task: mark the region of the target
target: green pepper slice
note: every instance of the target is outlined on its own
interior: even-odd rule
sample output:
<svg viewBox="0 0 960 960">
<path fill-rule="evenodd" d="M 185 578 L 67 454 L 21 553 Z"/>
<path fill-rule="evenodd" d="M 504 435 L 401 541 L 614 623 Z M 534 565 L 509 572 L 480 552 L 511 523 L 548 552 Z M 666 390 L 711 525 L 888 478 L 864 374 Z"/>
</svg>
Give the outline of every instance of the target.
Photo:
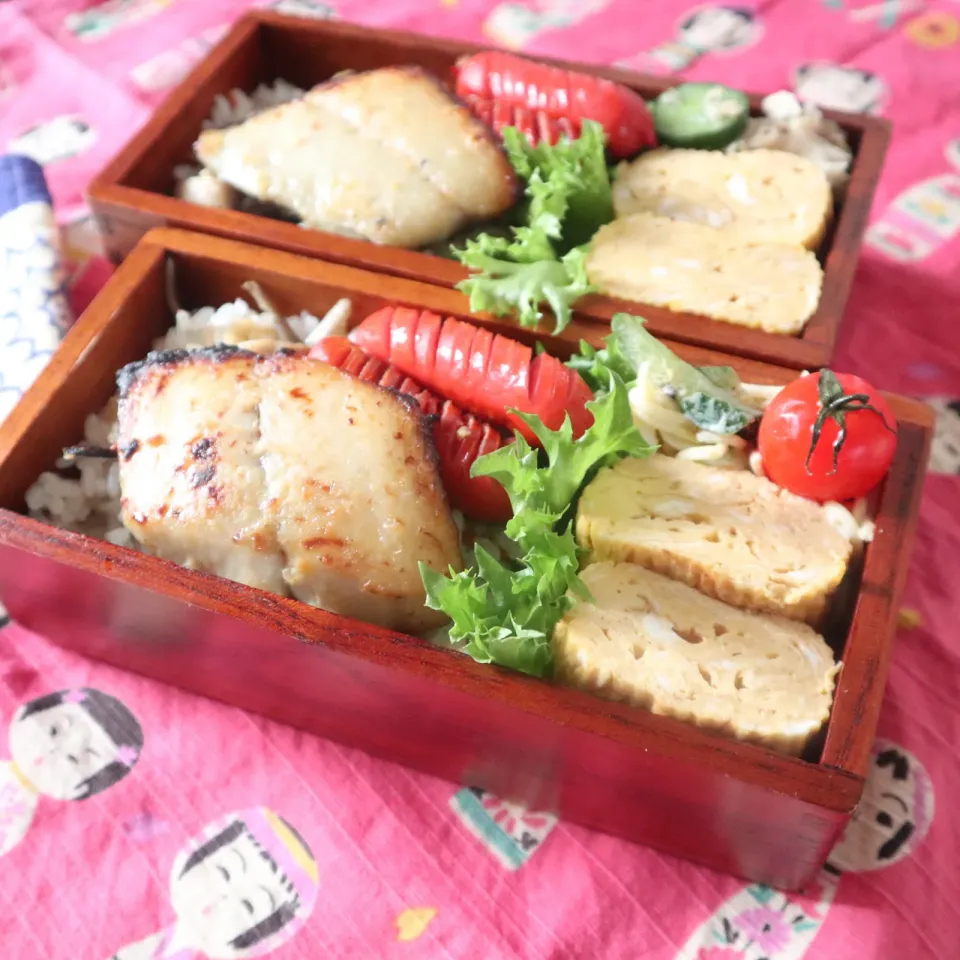
<svg viewBox="0 0 960 960">
<path fill-rule="evenodd" d="M 665 91 L 650 105 L 659 141 L 666 146 L 702 149 L 722 149 L 740 136 L 746 127 L 750 109 L 748 99 L 744 93 L 717 83 L 701 83 L 684 83 Z"/>
</svg>

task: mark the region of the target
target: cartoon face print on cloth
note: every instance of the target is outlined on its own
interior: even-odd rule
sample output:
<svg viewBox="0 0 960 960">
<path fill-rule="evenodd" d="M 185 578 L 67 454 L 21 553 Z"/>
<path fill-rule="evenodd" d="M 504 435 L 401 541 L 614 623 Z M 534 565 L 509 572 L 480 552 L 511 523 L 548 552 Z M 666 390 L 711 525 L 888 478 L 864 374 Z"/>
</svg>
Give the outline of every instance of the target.
<svg viewBox="0 0 960 960">
<path fill-rule="evenodd" d="M 826 919 L 844 872 L 874 871 L 891 865 L 912 853 L 926 836 L 934 814 L 934 795 L 929 775 L 913 754 L 891 742 L 880 738 L 873 747 L 871 766 L 860 805 L 817 879 L 802 894 L 781 892 L 761 884 L 749 884 L 728 900 L 691 935 L 674 960 L 802 960 Z"/>
<path fill-rule="evenodd" d="M 275 12 L 293 16 L 299 16 L 310 19 L 328 19 L 336 16 L 336 9 L 329 4 L 315 0 L 271 0 L 264 5 Z"/>
<path fill-rule="evenodd" d="M 23 156 L 0 156 L 0 320 L 0 423 L 4 420 L 27 388 L 41 372 L 57 348 L 71 321 L 60 255 L 58 229 L 43 171 L 35 161 Z"/>
<path fill-rule="evenodd" d="M 861 872 L 880 869 L 897 862 L 912 852 L 927 834 L 934 814 L 934 794 L 929 775 L 913 755 L 889 741 L 877 740 L 872 751 L 872 765 L 861 802 L 841 841 L 833 850 L 828 861 L 836 870 Z"/>
<path fill-rule="evenodd" d="M 706 5 L 687 14 L 678 24 L 678 40 L 702 53 L 725 53 L 740 50 L 754 43 L 759 36 L 760 26 L 755 12 L 746 6 Z"/>
<path fill-rule="evenodd" d="M 662 73 L 684 70 L 704 55 L 725 55 L 743 51 L 757 42 L 763 34 L 763 27 L 757 13 L 748 5 L 719 5 L 709 4 L 695 8 L 683 15 L 677 23 L 675 40 L 618 62 L 618 66 L 648 70 Z"/>
<path fill-rule="evenodd" d="M 933 473 L 953 475 L 960 474 L 960 398 L 924 397 L 924 402 L 933 408 L 936 415 L 934 433 L 932 440 L 928 469 Z"/>
<path fill-rule="evenodd" d="M 45 166 L 77 156 L 87 150 L 96 141 L 96 131 L 81 117 L 64 115 L 43 122 L 31 127 L 12 139 L 8 145 L 9 152 L 29 157 L 41 165 Z"/>
<path fill-rule="evenodd" d="M 513 871 L 525 864 L 547 838 L 557 823 L 557 817 L 546 812 L 531 810 L 520 804 L 503 800 L 488 791 L 473 787 L 459 789 L 450 799 L 450 806 L 470 833 L 474 835 L 507 870 Z"/>
<path fill-rule="evenodd" d="M 905 262 L 922 260 L 950 245 L 960 236 L 960 174 L 948 171 L 915 183 L 897 195 L 878 220 L 870 226 L 865 236 L 866 243 L 893 259 Z M 944 149 L 945 160 L 955 171 L 960 170 L 960 139 L 951 139 Z"/>
<path fill-rule="evenodd" d="M 542 32 L 568 28 L 607 8 L 612 0 L 532 0 L 526 3 L 501 3 L 491 10 L 482 27 L 484 35 L 491 40 L 509 49 L 520 49 Z"/>
<path fill-rule="evenodd" d="M 827 62 L 812 62 L 802 64 L 794 70 L 793 83 L 795 92 L 802 100 L 809 101 L 822 108 L 857 113 L 878 113 L 887 96 L 887 86 L 883 79 L 873 72 Z"/>
<path fill-rule="evenodd" d="M 308 919 L 314 907 L 318 885 L 318 866 L 306 842 L 288 822 L 265 806 L 239 811 L 211 824 L 189 842 L 174 861 L 170 883 L 171 902 L 177 921 L 169 928 L 121 950 L 114 956 L 119 960 L 187 960 L 206 957 L 210 960 L 243 960 L 268 954 L 292 937 Z"/>
<path fill-rule="evenodd" d="M 133 714 L 116 698 L 92 688 L 79 688 L 50 694 L 27 702 L 17 711 L 9 730 L 11 761 L 0 765 L 0 856 L 12 849 L 26 834 L 41 796 L 60 801 L 80 801 L 96 795 L 113 786 L 129 774 L 139 757 L 143 744 L 142 729 Z"/>
<path fill-rule="evenodd" d="M 109 1 L 69 15 L 64 20 L 65 28 L 83 41 L 93 41 L 101 39 L 115 30 L 149 17 L 161 11 L 172 4 L 175 0 L 107 0 Z"/>
</svg>

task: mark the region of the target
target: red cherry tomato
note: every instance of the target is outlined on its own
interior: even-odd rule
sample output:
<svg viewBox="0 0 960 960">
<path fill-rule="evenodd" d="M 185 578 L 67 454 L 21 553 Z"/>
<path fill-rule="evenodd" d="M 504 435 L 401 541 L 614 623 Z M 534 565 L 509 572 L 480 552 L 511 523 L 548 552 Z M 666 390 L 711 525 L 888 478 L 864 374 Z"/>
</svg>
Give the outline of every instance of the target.
<svg viewBox="0 0 960 960">
<path fill-rule="evenodd" d="M 890 468 L 896 446 L 896 419 L 888 404 L 874 387 L 857 376 L 823 371 L 796 379 L 785 387 L 766 409 L 759 427 L 758 443 L 765 474 L 773 482 L 798 495 L 821 502 L 853 500 L 866 494 L 882 480 Z"/>
</svg>

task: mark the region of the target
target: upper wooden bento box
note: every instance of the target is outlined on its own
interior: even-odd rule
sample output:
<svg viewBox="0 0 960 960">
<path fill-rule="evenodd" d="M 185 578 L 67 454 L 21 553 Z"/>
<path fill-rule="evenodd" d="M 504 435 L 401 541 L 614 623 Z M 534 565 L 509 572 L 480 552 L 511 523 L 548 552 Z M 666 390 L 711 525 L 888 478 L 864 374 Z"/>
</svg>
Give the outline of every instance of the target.
<svg viewBox="0 0 960 960">
<path fill-rule="evenodd" d="M 49 365 L 0 430 L 0 594 L 14 619 L 71 649 L 451 780 L 483 787 L 577 822 L 751 879 L 793 889 L 814 877 L 860 799 L 883 692 L 895 617 L 915 524 L 930 432 L 928 408 L 906 398 L 890 397 L 900 425 L 897 455 L 882 492 L 875 539 L 866 551 L 859 588 L 849 592 L 831 641 L 844 660 L 831 721 L 814 754 L 799 760 L 715 736 L 679 722 L 473 661 L 465 656 L 94 539 L 54 528 L 22 515 L 26 488 L 82 435 L 84 419 L 112 396 L 116 369 L 143 356 L 172 319 L 164 295 L 167 264 L 172 261 L 178 297 L 187 308 L 225 302 L 241 295 L 241 283 L 255 279 L 280 311 L 322 313 L 341 297 L 351 298 L 356 322 L 385 303 L 399 302 L 449 315 L 468 316 L 466 298 L 456 292 L 210 237 L 164 229 L 152 233 L 135 249 L 69 334 Z M 751 382 L 787 382 L 793 372 L 692 347 L 671 345 L 695 364 L 731 363 Z M 604 329 L 577 323 L 565 338 L 543 338 L 549 350 L 567 356 L 581 334 L 598 345 Z"/>
<path fill-rule="evenodd" d="M 237 87 L 251 92 L 260 83 L 283 78 L 306 89 L 345 69 L 366 70 L 393 64 L 417 64 L 439 77 L 450 78 L 456 59 L 482 48 L 457 41 L 375 30 L 329 21 L 311 21 L 258 11 L 247 15 L 185 80 L 127 146 L 93 182 L 88 195 L 110 253 L 116 260 L 126 255 L 149 228 L 162 225 L 180 226 L 450 287 L 468 275 L 460 263 L 432 255 L 373 244 L 234 211 L 206 209 L 172 197 L 175 165 L 193 161 L 192 146 L 216 96 Z M 576 307 L 583 318 L 605 323 L 618 311 L 643 313 L 655 334 L 800 369 L 814 369 L 829 363 L 855 271 L 861 241 L 889 138 L 889 126 L 883 119 L 828 112 L 843 127 L 855 152 L 852 173 L 845 197 L 818 252 L 825 271 L 821 303 L 800 337 L 789 337 L 597 295 L 581 298 Z M 550 61 L 622 82 L 649 98 L 677 82 L 627 71 Z M 753 97 L 754 112 L 759 112 L 760 97 Z"/>
</svg>

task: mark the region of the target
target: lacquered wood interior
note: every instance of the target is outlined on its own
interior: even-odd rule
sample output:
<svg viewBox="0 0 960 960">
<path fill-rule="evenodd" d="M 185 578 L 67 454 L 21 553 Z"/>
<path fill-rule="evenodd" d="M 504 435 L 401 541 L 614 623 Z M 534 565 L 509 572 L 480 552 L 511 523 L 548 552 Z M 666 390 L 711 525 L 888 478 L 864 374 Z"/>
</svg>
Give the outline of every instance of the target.
<svg viewBox="0 0 960 960">
<path fill-rule="evenodd" d="M 354 321 L 385 303 L 397 302 L 467 317 L 466 298 L 452 291 L 195 234 L 158 230 L 135 250 L 69 334 L 51 363 L 0 429 L 0 592 L 15 618 L 76 651 L 453 780 L 478 785 L 568 818 L 751 879 L 793 889 L 813 878 L 859 799 L 882 694 L 897 600 L 906 568 L 930 431 L 930 412 L 915 401 L 890 397 L 901 427 L 897 458 L 881 497 L 875 542 L 869 547 L 851 631 L 841 649 L 845 663 L 820 763 L 785 757 L 627 706 L 471 661 L 464 656 L 170 563 L 26 518 L 21 513 L 25 489 L 81 434 L 84 418 L 112 396 L 114 370 L 142 356 L 173 319 L 164 297 L 167 264 L 173 262 L 180 305 L 193 308 L 236 298 L 244 281 L 256 280 L 280 312 L 323 312 L 344 295 L 355 304 Z M 730 363 L 753 382 L 786 382 L 793 372 L 687 345 L 672 347 L 695 363 Z M 596 345 L 605 331 L 581 323 L 546 345 L 564 356 L 582 334 Z M 505 323 L 482 319 L 489 326 L 513 333 Z"/>
<path fill-rule="evenodd" d="M 449 780 L 491 789 L 498 795 L 753 880 L 793 889 L 813 879 L 857 801 L 863 780 L 839 770 L 808 769 L 807 765 L 695 736 L 682 726 L 641 723 L 625 709 L 476 664 L 462 657 L 358 625 L 345 624 L 293 601 L 268 597 L 105 544 L 91 544 L 0 510 L 0 585 L 15 617 L 74 651 L 277 720 Z"/>
<path fill-rule="evenodd" d="M 483 48 L 457 41 L 369 29 L 333 21 L 310 21 L 257 10 L 241 20 L 174 93 L 90 187 L 91 202 L 112 254 L 123 257 L 149 227 L 163 224 L 181 226 L 451 287 L 468 275 L 460 263 L 412 251 L 389 248 L 237 212 L 202 208 L 171 197 L 174 165 L 191 160 L 191 146 L 217 95 L 238 87 L 251 91 L 257 84 L 282 77 L 307 88 L 345 69 L 364 70 L 397 63 L 414 63 L 447 78 L 457 58 Z M 584 320 L 605 323 L 618 309 L 642 312 L 658 335 L 726 350 L 799 369 L 820 367 L 829 361 L 855 269 L 860 244 L 889 137 L 889 125 L 882 119 L 826 112 L 844 127 L 856 153 L 847 193 L 820 252 L 826 270 L 820 306 L 800 337 L 790 338 L 699 317 L 595 295 L 582 299 L 577 308 Z M 650 98 L 677 81 L 618 70 L 553 61 L 623 82 Z M 753 96 L 754 110 L 758 110 L 760 97 Z"/>
</svg>

